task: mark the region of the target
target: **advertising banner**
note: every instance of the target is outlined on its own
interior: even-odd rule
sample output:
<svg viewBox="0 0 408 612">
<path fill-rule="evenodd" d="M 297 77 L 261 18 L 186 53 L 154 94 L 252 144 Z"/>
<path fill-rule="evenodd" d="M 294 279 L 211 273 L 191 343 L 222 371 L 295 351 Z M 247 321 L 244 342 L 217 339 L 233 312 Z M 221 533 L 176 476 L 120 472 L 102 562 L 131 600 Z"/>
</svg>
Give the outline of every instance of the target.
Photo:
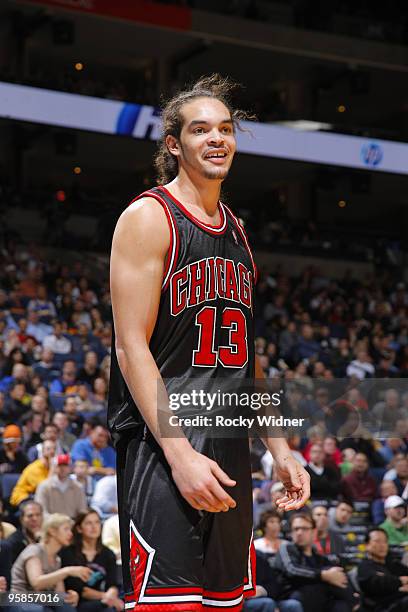
<svg viewBox="0 0 408 612">
<path fill-rule="evenodd" d="M 109 134 L 114 134 L 143 139 L 155 140 L 159 137 L 161 122 L 159 109 L 151 106 L 103 99 L 7 83 L 0 83 L 0 117 Z M 408 174 L 408 144 L 325 132 L 307 131 L 256 122 L 242 122 L 246 131 L 237 131 L 238 150 L 243 153 L 261 156 L 278 158 L 400 174 Z"/>
</svg>

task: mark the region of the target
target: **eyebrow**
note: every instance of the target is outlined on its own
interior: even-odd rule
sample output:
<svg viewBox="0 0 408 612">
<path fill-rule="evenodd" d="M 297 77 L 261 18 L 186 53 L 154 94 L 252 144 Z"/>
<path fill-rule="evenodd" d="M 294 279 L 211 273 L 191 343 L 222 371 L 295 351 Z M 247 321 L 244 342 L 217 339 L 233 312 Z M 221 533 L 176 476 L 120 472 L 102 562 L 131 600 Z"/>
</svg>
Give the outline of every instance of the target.
<svg viewBox="0 0 408 612">
<path fill-rule="evenodd" d="M 205 120 L 192 120 L 189 125 L 189 127 L 191 127 L 195 125 L 209 125 L 209 122 Z M 225 123 L 232 124 L 233 124 L 233 120 L 229 118 L 221 121 L 220 123 L 225 124 Z"/>
</svg>

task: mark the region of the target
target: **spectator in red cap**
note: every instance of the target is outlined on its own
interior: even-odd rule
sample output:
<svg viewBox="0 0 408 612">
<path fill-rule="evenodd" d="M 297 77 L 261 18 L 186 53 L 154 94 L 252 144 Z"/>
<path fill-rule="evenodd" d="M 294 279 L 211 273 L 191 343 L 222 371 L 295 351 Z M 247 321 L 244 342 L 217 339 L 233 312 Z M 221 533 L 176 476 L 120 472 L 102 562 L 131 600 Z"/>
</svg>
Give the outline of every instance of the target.
<svg viewBox="0 0 408 612">
<path fill-rule="evenodd" d="M 21 473 L 28 464 L 28 460 L 25 454 L 21 449 L 22 432 L 18 426 L 14 424 L 6 426 L 3 431 L 2 438 L 3 446 L 0 450 L 0 473 Z"/>
<path fill-rule="evenodd" d="M 71 460 L 69 454 L 60 454 L 55 457 L 51 476 L 42 482 L 38 487 L 35 494 L 35 500 L 42 505 L 44 516 L 55 513 L 64 513 L 72 518 L 76 517 L 79 513 L 85 511 L 87 507 L 86 495 L 82 487 L 70 477 L 71 469 Z"/>
</svg>

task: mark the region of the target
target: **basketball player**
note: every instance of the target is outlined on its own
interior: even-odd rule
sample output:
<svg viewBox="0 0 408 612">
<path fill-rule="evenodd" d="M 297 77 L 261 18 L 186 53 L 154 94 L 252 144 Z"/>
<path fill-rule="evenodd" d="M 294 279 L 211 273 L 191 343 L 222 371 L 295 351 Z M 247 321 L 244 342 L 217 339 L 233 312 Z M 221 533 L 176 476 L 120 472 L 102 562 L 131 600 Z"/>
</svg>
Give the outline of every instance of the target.
<svg viewBox="0 0 408 612">
<path fill-rule="evenodd" d="M 194 378 L 203 383 L 217 377 L 230 377 L 236 384 L 255 377 L 255 362 L 252 305 L 256 269 L 244 230 L 232 212 L 220 200 L 220 188 L 228 173 L 236 150 L 235 132 L 240 114 L 229 105 L 230 82 L 216 75 L 200 79 L 190 90 L 183 91 L 168 102 L 163 113 L 163 135 L 156 161 L 160 185 L 142 194 L 122 213 L 114 233 L 111 258 L 111 291 L 116 339 L 112 359 L 108 422 L 118 450 L 118 493 L 126 609 L 151 612 L 222 610 L 241 610 L 244 597 L 255 593 L 253 558 L 251 554 L 252 498 L 248 438 L 211 438 L 191 429 L 181 430 L 183 435 L 161 436 L 158 420 L 158 382 L 164 381 L 168 392 L 181 381 Z M 278 475 L 287 490 L 279 505 L 286 510 L 298 509 L 309 499 L 309 476 L 294 459 L 284 438 L 269 438 L 264 441 L 273 454 Z"/>
</svg>

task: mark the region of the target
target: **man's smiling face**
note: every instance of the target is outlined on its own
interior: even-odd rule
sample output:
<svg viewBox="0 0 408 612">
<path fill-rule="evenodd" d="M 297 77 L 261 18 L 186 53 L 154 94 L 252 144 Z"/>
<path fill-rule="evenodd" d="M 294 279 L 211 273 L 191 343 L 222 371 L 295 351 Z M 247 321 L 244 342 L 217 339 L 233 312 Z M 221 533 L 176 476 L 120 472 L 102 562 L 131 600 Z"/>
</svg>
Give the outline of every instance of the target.
<svg viewBox="0 0 408 612">
<path fill-rule="evenodd" d="M 178 142 L 173 136 L 168 137 L 167 143 L 171 146 L 171 152 L 178 157 L 180 166 L 184 168 L 188 174 L 197 174 L 202 178 L 217 180 L 224 180 L 228 174 L 236 149 L 236 144 L 233 121 L 230 112 L 222 102 L 214 98 L 202 97 L 193 100 L 183 105 L 181 112 L 183 124 Z"/>
</svg>

